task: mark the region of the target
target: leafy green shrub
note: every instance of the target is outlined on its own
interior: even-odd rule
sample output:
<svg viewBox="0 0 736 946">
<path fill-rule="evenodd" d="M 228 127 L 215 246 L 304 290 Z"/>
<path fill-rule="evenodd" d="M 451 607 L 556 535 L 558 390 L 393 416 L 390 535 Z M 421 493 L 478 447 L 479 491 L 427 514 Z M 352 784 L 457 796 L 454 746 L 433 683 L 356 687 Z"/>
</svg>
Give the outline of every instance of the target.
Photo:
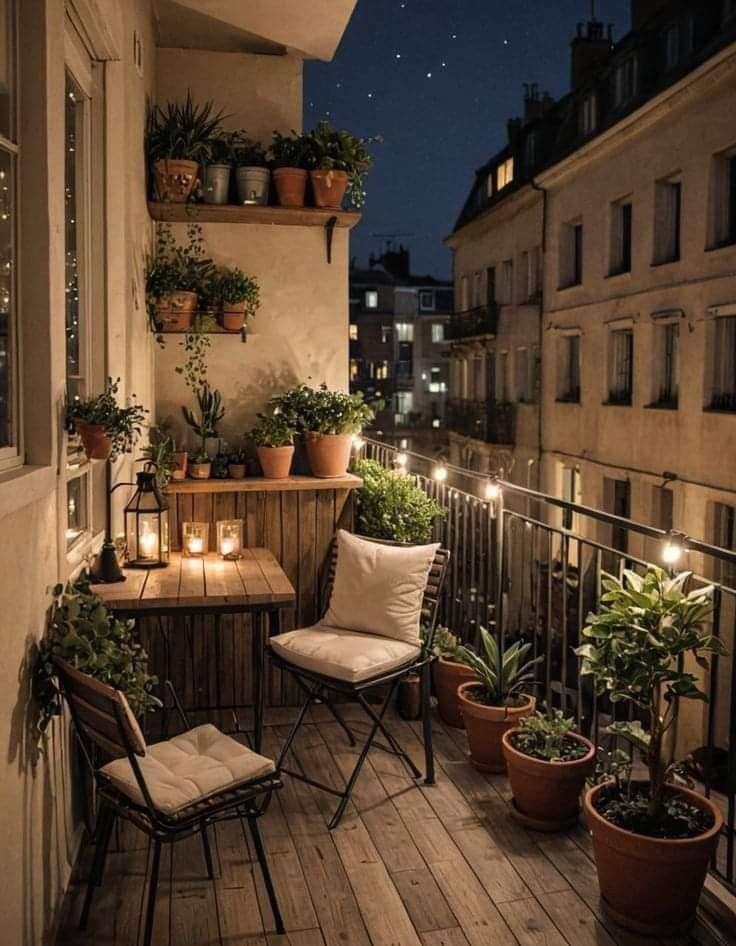
<svg viewBox="0 0 736 946">
<path fill-rule="evenodd" d="M 571 737 L 575 724 L 574 718 L 565 716 L 561 710 L 557 709 L 549 716 L 540 712 L 521 718 L 518 723 L 519 729 L 509 737 L 515 749 L 531 757 L 545 761 L 554 762 L 574 761 L 586 755 L 589 750 L 587 745 Z"/>
<path fill-rule="evenodd" d="M 337 130 L 324 118 L 307 136 L 309 166 L 316 169 L 328 171 L 345 171 L 348 176 L 350 197 L 354 206 L 358 208 L 362 206 L 365 200 L 364 180 L 367 173 L 373 163 L 373 159 L 365 146 L 383 140 L 378 136 L 371 138 L 360 138 L 345 130 Z"/>
<path fill-rule="evenodd" d="M 155 466 L 156 481 L 160 488 L 164 488 L 168 483 L 176 466 L 176 441 L 162 426 L 152 426 L 149 431 L 149 444 L 142 449 L 142 456 Z"/>
<path fill-rule="evenodd" d="M 214 105 L 212 101 L 199 105 L 193 102 L 189 91 L 184 103 L 168 103 L 164 106 L 154 105 L 149 112 L 146 133 L 146 146 L 150 163 L 163 159 L 196 161 L 205 164 L 210 158 L 213 140 L 218 137 L 224 116 L 222 112 L 213 113 Z"/>
<path fill-rule="evenodd" d="M 307 136 L 293 131 L 291 135 L 283 135 L 274 130 L 273 139 L 269 150 L 274 168 L 283 168 L 287 167 L 305 169 L 309 166 L 309 142 Z"/>
<path fill-rule="evenodd" d="M 267 152 L 259 142 L 255 141 L 241 135 L 235 139 L 233 149 L 236 167 L 268 167 L 268 162 Z"/>
<path fill-rule="evenodd" d="M 256 445 L 262 447 L 280 447 L 293 445 L 295 431 L 284 414 L 274 414 L 270 415 L 258 414 L 258 420 L 249 435 Z"/>
<path fill-rule="evenodd" d="M 92 425 L 101 425 L 112 442 L 111 460 L 131 451 L 137 438 L 141 435 L 147 409 L 135 404 L 124 407 L 119 406 L 117 399 L 120 379 L 108 378 L 102 394 L 83 399 L 75 399 L 68 405 L 66 415 L 67 424 L 72 430 L 76 421 Z"/>
<path fill-rule="evenodd" d="M 295 430 L 301 432 L 314 432 L 324 434 L 357 434 L 376 417 L 374 407 L 365 402 L 363 394 L 359 392 L 351 394 L 331 390 L 323 383 L 316 389 L 304 384 L 297 385 L 283 394 L 272 398 L 270 403 L 274 413 L 283 415 Z"/>
<path fill-rule="evenodd" d="M 358 460 L 353 467 L 353 472 L 363 479 L 363 485 L 357 492 L 357 524 L 359 533 L 372 537 L 416 544 L 430 542 L 433 523 L 436 518 L 445 516 L 446 512 L 437 502 L 422 491 L 411 476 L 400 475 L 384 468 L 381 464 L 373 460 Z"/>
<path fill-rule="evenodd" d="M 479 679 L 479 685 L 483 691 L 483 702 L 490 706 L 510 706 L 517 705 L 520 697 L 527 685 L 533 683 L 535 676 L 533 668 L 543 660 L 542 656 L 524 662 L 531 648 L 531 643 L 514 642 L 502 652 L 499 648 L 494 637 L 486 629 L 481 627 L 480 632 L 483 654 L 479 655 L 465 646 L 458 647 L 457 658 L 471 668 Z"/>
<path fill-rule="evenodd" d="M 451 660 L 456 659 L 458 649 L 461 645 L 460 639 L 446 627 L 442 625 L 438 625 L 435 629 L 432 641 L 432 653 L 436 656 L 441 656 Z M 425 628 L 422 628 L 422 639 L 425 639 Z"/>
<path fill-rule="evenodd" d="M 218 271 L 213 292 L 218 302 L 230 305 L 244 304 L 246 318 L 255 317 L 260 304 L 260 292 L 258 283 L 255 278 L 247 275 L 238 267 L 230 268 L 222 267 Z"/>
</svg>

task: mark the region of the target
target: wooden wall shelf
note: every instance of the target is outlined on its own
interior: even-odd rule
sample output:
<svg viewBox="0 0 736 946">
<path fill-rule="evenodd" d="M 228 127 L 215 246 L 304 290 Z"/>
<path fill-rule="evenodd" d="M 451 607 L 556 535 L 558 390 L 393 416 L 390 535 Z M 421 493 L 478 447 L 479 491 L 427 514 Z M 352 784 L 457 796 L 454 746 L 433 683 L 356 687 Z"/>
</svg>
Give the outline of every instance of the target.
<svg viewBox="0 0 736 946">
<path fill-rule="evenodd" d="M 174 203 L 148 202 L 149 215 L 156 221 L 169 222 L 183 222 L 247 224 L 291 226 L 326 226 L 332 218 L 336 218 L 335 227 L 351 229 L 361 220 L 361 213 L 352 211 L 339 211 L 309 207 L 292 209 L 278 206 L 234 205 L 221 205 L 188 203 L 184 204 Z"/>
<path fill-rule="evenodd" d="M 319 478 L 301 475 L 292 475 L 285 479 L 267 479 L 263 477 L 247 477 L 243 480 L 221 479 L 193 480 L 171 481 L 167 486 L 165 492 L 171 494 L 243 493 L 248 492 L 284 492 L 347 489 L 358 489 L 362 484 L 362 479 L 351 474 L 345 474 L 344 476 L 332 478 Z"/>
</svg>

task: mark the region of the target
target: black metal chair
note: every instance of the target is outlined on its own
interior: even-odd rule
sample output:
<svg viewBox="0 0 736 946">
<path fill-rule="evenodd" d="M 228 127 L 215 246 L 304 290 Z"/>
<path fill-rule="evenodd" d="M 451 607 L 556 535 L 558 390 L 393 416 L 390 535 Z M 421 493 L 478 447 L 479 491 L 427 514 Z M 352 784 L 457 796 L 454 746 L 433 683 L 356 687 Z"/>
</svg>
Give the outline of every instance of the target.
<svg viewBox="0 0 736 946">
<path fill-rule="evenodd" d="M 94 776 L 99 802 L 96 830 L 96 848 L 79 923 L 80 930 L 86 927 L 95 889 L 102 881 L 108 848 L 116 817 L 130 821 L 148 836 L 153 849 L 145 922 L 144 946 L 150 946 L 162 843 L 171 843 L 200 831 L 209 878 L 214 877 L 207 827 L 219 821 L 246 817 L 279 934 L 284 928 L 256 819 L 264 812 L 272 792 L 282 786 L 272 761 L 253 752 L 209 724 L 192 728 L 170 682 L 167 686 L 186 732 L 148 747 L 124 694 L 59 660 L 57 664 L 60 681 L 84 755 Z"/>
<path fill-rule="evenodd" d="M 432 645 L 437 619 L 438 607 L 445 579 L 450 552 L 440 548 L 436 553 L 429 572 L 422 602 L 421 619 L 425 634 L 421 647 L 411 657 L 383 672 L 354 681 L 344 679 L 290 662 L 282 649 L 279 653 L 274 646 L 278 641 L 278 637 L 269 642 L 268 653 L 273 664 L 292 675 L 305 695 L 305 700 L 290 731 L 277 764 L 277 773 L 284 773 L 337 796 L 341 800 L 328 826 L 333 829 L 339 824 L 371 745 L 400 757 L 414 780 L 423 775 L 384 724 L 383 719 L 399 682 L 410 674 L 419 674 L 421 681 L 421 697 L 425 759 L 425 784 L 433 784 L 435 780 L 430 707 Z M 333 694 L 359 704 L 372 724 L 355 766 L 342 791 L 311 778 L 302 771 L 286 768 L 284 762 L 309 708 L 314 703 L 324 703 L 345 732 L 351 745 L 356 745 L 355 737 L 334 701 Z M 333 541 L 330 558 L 322 593 L 320 613 L 324 616 L 328 608 L 337 566 L 337 542 Z M 368 701 L 365 695 L 385 685 L 388 689 L 375 709 Z M 379 730 L 388 744 L 374 740 Z M 400 543 L 377 540 L 369 540 L 395 546 Z M 382 637 L 377 629 L 374 639 Z"/>
</svg>

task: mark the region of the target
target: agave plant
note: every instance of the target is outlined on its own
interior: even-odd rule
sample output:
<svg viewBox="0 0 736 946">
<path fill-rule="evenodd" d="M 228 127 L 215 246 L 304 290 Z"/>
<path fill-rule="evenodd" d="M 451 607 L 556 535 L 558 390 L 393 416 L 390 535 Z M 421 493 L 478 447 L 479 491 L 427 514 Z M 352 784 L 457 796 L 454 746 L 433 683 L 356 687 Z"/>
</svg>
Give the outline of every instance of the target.
<svg viewBox="0 0 736 946">
<path fill-rule="evenodd" d="M 186 407 L 182 407 L 182 412 L 186 422 L 201 439 L 201 447 L 199 455 L 206 455 L 206 439 L 217 436 L 217 426 L 224 416 L 224 409 L 221 395 L 219 391 L 210 389 L 209 385 L 205 382 L 196 393 L 199 411 L 199 416 L 196 416 L 192 410 Z"/>
<path fill-rule="evenodd" d="M 184 103 L 168 103 L 164 106 L 153 106 L 149 112 L 146 136 L 146 146 L 151 164 L 162 159 L 198 161 L 205 164 L 211 157 L 212 142 L 219 134 L 222 121 L 225 117 L 221 110 L 215 114 L 212 100 L 198 106 L 193 100 L 189 91 Z"/>
<path fill-rule="evenodd" d="M 513 705 L 517 697 L 526 685 L 534 681 L 535 675 L 533 668 L 543 660 L 542 656 L 529 660 L 525 660 L 532 644 L 516 641 L 502 652 L 493 636 L 484 628 L 480 628 L 480 633 L 483 653 L 482 657 L 465 646 L 457 647 L 456 659 L 470 667 L 474 671 L 485 691 L 486 703 L 491 706 L 504 706 Z"/>
</svg>

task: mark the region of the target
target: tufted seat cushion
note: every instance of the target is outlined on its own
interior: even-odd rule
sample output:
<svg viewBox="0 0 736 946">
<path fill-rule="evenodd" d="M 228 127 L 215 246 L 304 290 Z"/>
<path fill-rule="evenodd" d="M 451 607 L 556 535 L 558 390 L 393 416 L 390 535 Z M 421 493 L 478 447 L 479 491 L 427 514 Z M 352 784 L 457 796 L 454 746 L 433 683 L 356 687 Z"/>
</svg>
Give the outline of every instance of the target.
<svg viewBox="0 0 736 946">
<path fill-rule="evenodd" d="M 419 647 L 401 640 L 317 624 L 311 627 L 293 630 L 271 638 L 270 646 L 281 658 L 298 667 L 336 679 L 354 683 L 375 677 L 401 666 L 417 657 L 420 652 Z"/>
<path fill-rule="evenodd" d="M 254 752 L 220 731 L 214 725 L 206 724 L 170 739 L 147 747 L 146 753 L 138 762 L 155 808 L 166 815 L 173 815 L 196 802 L 247 782 L 268 776 L 276 770 L 273 761 Z M 117 789 L 139 805 L 146 805 L 128 758 L 121 758 L 107 764 L 100 770 L 114 785 Z"/>
</svg>

